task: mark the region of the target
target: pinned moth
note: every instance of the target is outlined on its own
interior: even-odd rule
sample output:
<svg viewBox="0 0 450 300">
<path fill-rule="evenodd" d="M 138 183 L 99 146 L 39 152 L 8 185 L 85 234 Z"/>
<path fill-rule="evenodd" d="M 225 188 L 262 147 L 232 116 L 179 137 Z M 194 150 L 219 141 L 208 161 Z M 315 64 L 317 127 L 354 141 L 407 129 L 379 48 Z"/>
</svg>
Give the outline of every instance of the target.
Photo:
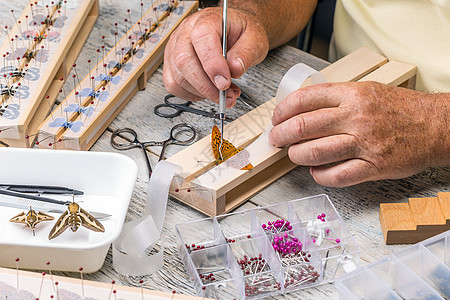
<svg viewBox="0 0 450 300">
<path fill-rule="evenodd" d="M 9 220 L 11 222 L 20 223 L 25 224 L 25 227 L 30 227 L 33 231 L 33 236 L 34 234 L 34 230 L 37 224 L 38 224 L 43 221 L 49 221 L 54 220 L 54 217 L 40 211 L 37 212 L 30 207 L 29 211 L 27 213 L 23 212 L 20 213 Z"/>
<path fill-rule="evenodd" d="M 80 225 L 86 227 L 86 228 L 96 232 L 104 232 L 105 230 L 102 224 L 90 214 L 79 206 L 77 203 L 73 202 L 68 205 L 68 209 L 64 212 L 56 222 L 54 226 L 50 232 L 48 238 L 50 240 L 58 236 L 63 233 L 66 229 L 70 227 L 71 231 L 76 232 L 80 226 Z"/>
</svg>

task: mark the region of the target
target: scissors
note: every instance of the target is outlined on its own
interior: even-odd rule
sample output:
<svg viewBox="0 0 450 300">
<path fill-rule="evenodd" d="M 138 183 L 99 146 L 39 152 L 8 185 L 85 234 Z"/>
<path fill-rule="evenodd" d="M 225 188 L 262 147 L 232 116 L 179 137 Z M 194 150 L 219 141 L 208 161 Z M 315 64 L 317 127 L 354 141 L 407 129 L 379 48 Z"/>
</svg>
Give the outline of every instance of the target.
<svg viewBox="0 0 450 300">
<path fill-rule="evenodd" d="M 176 145 L 187 145 L 191 143 L 196 137 L 196 133 L 195 129 L 191 126 L 183 123 L 184 124 L 178 124 L 173 127 L 170 132 L 170 136 L 167 140 L 160 142 L 153 141 L 145 142 L 140 142 L 137 137 L 137 133 L 133 129 L 129 128 L 125 128 L 119 129 L 114 131 L 111 137 L 111 143 L 113 147 L 118 150 L 126 150 L 131 149 L 136 147 L 140 147 L 143 151 L 145 156 L 147 166 L 149 171 L 149 175 L 151 176 L 152 170 L 148 156 L 145 148 L 148 146 L 162 146 L 161 154 L 158 161 L 162 160 L 167 146 L 171 144 Z M 120 143 L 116 140 L 118 136 L 129 141 L 128 143 Z M 184 132 L 186 133 L 181 136 L 179 135 Z"/>
<path fill-rule="evenodd" d="M 177 103 L 171 101 L 170 99 L 176 97 L 176 96 L 169 94 L 164 97 L 165 104 L 160 104 L 154 107 L 154 113 L 161 117 L 168 118 L 172 118 L 178 116 L 183 112 L 188 112 L 203 116 L 212 118 L 219 119 L 219 115 L 214 113 L 198 109 L 192 108 L 189 105 L 193 102 L 189 101 L 185 101 Z M 225 117 L 225 121 L 233 121 L 233 119 Z"/>
</svg>

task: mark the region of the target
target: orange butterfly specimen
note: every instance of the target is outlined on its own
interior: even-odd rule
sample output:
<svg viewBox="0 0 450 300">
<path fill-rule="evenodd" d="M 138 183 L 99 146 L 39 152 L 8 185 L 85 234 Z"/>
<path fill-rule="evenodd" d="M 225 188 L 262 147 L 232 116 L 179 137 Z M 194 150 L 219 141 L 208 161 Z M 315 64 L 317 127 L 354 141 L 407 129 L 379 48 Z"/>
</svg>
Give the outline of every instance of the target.
<svg viewBox="0 0 450 300">
<path fill-rule="evenodd" d="M 241 152 L 237 160 L 232 162 L 232 165 L 238 168 L 242 167 L 241 170 L 248 170 L 253 168 L 252 164 L 248 162 L 249 153 L 241 148 L 237 148 L 230 142 L 224 139 L 222 142 L 222 145 L 219 151 L 221 139 L 221 135 L 219 130 L 217 126 L 214 126 L 211 134 L 212 140 L 212 148 L 217 165 L 225 161 L 232 157 L 237 153 Z"/>
</svg>

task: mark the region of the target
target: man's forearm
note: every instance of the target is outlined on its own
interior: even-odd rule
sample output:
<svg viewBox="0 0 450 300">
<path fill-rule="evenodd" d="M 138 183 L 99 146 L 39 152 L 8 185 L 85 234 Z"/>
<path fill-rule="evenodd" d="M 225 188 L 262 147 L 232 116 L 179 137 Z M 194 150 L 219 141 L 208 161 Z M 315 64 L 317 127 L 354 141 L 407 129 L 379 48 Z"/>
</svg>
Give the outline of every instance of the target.
<svg viewBox="0 0 450 300">
<path fill-rule="evenodd" d="M 440 94 L 430 94 L 434 101 L 430 101 L 429 105 L 430 109 L 430 116 L 429 123 L 431 128 L 433 128 L 431 135 L 435 139 L 429 138 L 433 143 L 430 145 L 433 150 L 431 157 L 431 166 L 450 166 L 450 97 L 450 93 L 442 93 Z"/>
<path fill-rule="evenodd" d="M 300 32 L 305 26 L 312 15 L 317 4 L 317 0 L 280 0 L 276 1 L 272 0 L 228 0 L 228 7 L 240 10 L 253 15 L 257 21 L 261 23 L 266 30 L 269 40 L 270 49 L 275 48 L 287 42 Z M 219 3 L 222 5 L 223 1 Z"/>
</svg>

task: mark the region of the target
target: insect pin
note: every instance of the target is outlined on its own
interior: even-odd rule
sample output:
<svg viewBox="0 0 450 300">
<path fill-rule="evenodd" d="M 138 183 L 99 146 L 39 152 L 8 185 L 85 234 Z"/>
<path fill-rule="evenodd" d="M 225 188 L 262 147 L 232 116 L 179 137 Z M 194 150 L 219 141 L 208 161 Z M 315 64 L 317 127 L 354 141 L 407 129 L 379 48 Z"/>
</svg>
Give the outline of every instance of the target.
<svg viewBox="0 0 450 300">
<path fill-rule="evenodd" d="M 28 212 L 27 213 L 23 212 L 20 213 L 9 220 L 11 222 L 20 223 L 25 224 L 25 227 L 30 227 L 33 231 L 33 235 L 35 235 L 35 231 L 34 230 L 37 224 L 38 224 L 43 221 L 50 221 L 54 219 L 54 217 L 40 211 L 37 212 L 31 208 L 31 205 L 30 208 Z"/>
<path fill-rule="evenodd" d="M 50 240 L 58 236 L 63 233 L 66 229 L 70 227 L 71 231 L 76 232 L 80 226 L 80 225 L 86 227 L 86 228 L 96 232 L 104 232 L 105 230 L 102 224 L 90 214 L 79 206 L 74 200 L 73 202 L 68 205 L 68 209 L 62 214 L 56 222 L 54 226 L 51 230 L 48 237 Z"/>
</svg>

